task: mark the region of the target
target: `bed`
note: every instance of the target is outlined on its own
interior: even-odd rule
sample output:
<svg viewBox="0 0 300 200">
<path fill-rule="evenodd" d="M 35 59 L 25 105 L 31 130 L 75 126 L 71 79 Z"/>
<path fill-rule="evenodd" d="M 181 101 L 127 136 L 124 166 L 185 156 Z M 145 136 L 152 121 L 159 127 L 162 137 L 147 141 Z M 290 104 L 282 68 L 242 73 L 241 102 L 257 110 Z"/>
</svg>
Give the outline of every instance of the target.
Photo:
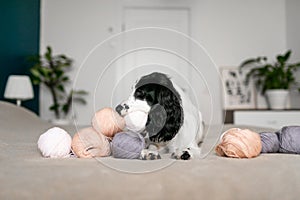
<svg viewBox="0 0 300 200">
<path fill-rule="evenodd" d="M 252 159 L 234 159 L 217 156 L 213 150 L 204 159 L 185 161 L 176 161 L 166 158 L 155 161 L 125 160 L 111 158 L 85 159 L 72 158 L 56 159 L 43 158 L 37 148 L 37 142 L 39 135 L 53 125 L 41 119 L 30 111 L 6 102 L 0 102 L 0 199 L 136 199 L 252 199 L 299 199 L 300 193 L 300 155 L 280 154 L 264 154 Z M 213 147 L 220 133 L 212 129 L 208 133 L 204 142 L 206 150 Z M 76 126 L 66 126 L 64 127 L 72 136 L 76 131 Z M 247 127 L 257 131 L 265 131 L 269 129 L 258 127 Z M 223 131 L 233 126 L 225 125 Z"/>
</svg>

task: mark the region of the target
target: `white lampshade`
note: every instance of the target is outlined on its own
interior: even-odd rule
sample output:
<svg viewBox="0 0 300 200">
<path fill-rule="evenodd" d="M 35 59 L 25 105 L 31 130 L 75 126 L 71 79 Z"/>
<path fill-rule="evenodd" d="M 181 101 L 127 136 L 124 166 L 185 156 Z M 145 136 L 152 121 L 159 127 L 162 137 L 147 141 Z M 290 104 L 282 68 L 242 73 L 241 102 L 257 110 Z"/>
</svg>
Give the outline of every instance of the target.
<svg viewBox="0 0 300 200">
<path fill-rule="evenodd" d="M 31 99 L 34 97 L 32 85 L 29 77 L 25 75 L 10 75 L 7 82 L 5 90 L 4 97 L 8 99 L 15 99 L 19 101 L 20 103 L 20 100 L 26 100 Z"/>
</svg>

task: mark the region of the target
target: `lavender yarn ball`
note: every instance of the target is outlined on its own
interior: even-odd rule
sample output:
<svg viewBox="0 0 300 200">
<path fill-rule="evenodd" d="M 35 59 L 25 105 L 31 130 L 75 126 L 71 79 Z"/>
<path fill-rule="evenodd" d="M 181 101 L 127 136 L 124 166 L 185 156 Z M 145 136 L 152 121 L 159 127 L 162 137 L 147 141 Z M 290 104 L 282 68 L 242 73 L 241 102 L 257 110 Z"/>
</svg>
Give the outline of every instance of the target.
<svg viewBox="0 0 300 200">
<path fill-rule="evenodd" d="M 262 144 L 262 148 L 261 153 L 276 153 L 278 152 L 280 147 L 279 140 L 277 134 L 270 132 L 262 132 L 264 133 L 260 133 L 261 140 Z"/>
<path fill-rule="evenodd" d="M 262 143 L 262 149 L 261 153 L 283 153 L 296 154 L 300 154 L 300 126 L 285 126 L 278 131 L 274 133 L 270 132 L 266 132 L 260 133 L 260 135 Z"/>
<path fill-rule="evenodd" d="M 280 145 L 279 152 L 281 153 L 300 154 L 300 126 L 286 126 L 284 127 L 275 133 L 278 135 Z"/>
<path fill-rule="evenodd" d="M 117 158 L 126 159 L 135 159 L 139 158 L 141 151 L 144 149 L 145 145 L 145 141 L 144 139 L 140 134 L 131 132 L 120 132 L 122 133 L 117 133 L 114 137 L 111 144 L 111 148 L 113 157 Z"/>
</svg>

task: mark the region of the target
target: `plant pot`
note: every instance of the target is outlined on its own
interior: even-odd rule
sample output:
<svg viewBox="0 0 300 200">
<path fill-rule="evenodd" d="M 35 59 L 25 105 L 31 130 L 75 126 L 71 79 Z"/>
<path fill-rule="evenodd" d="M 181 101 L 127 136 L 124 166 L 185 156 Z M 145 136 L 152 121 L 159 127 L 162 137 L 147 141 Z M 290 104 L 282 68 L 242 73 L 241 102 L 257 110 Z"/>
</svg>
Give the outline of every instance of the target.
<svg viewBox="0 0 300 200">
<path fill-rule="evenodd" d="M 290 108 L 295 109 L 300 109 L 300 91 L 299 93 L 298 89 L 294 89 L 290 90 Z"/>
<path fill-rule="evenodd" d="M 272 90 L 267 90 L 266 93 L 267 101 L 270 109 L 286 109 L 287 107 L 287 98 L 288 100 L 289 91 L 284 89 L 270 89 Z"/>
</svg>

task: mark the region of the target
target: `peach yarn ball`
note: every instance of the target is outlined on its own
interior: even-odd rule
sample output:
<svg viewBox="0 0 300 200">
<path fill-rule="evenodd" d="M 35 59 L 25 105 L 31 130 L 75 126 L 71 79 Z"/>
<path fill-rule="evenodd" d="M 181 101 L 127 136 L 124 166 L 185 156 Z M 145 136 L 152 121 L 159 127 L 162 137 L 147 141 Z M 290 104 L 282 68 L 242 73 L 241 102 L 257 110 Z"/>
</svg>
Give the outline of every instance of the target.
<svg viewBox="0 0 300 200">
<path fill-rule="evenodd" d="M 252 158 L 257 156 L 260 154 L 262 147 L 261 139 L 259 134 L 248 129 L 231 128 L 222 134 L 221 138 L 221 142 L 217 145 L 215 149 L 216 153 L 220 156 L 225 156 L 235 158 Z"/>
<path fill-rule="evenodd" d="M 80 158 L 84 158 L 101 157 L 109 156 L 111 154 L 110 143 L 107 138 L 103 135 L 98 133 L 91 127 L 87 128 L 85 128 L 80 130 L 79 132 L 74 135 L 72 142 L 72 149 L 75 154 Z"/>
<path fill-rule="evenodd" d="M 106 136 L 111 138 L 117 133 L 122 131 L 125 127 L 125 122 L 123 118 L 115 111 L 111 108 L 103 108 L 95 113 L 94 117 L 93 115 L 92 124 L 93 128 L 99 133 L 101 133 Z"/>
</svg>

